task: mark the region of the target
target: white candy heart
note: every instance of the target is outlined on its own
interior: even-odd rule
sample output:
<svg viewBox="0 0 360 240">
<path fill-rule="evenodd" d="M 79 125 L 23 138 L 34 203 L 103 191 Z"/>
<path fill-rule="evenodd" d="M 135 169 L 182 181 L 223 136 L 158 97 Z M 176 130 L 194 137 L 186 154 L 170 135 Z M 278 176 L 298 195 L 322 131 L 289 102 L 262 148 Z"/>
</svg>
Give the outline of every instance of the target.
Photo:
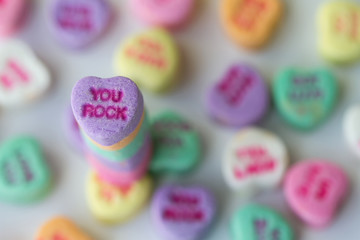
<svg viewBox="0 0 360 240">
<path fill-rule="evenodd" d="M 38 97 L 46 91 L 50 84 L 50 74 L 43 64 L 39 61 L 31 49 L 26 44 L 19 41 L 12 40 L 0 43 L 0 105 L 7 106 L 21 105 Z"/>
<path fill-rule="evenodd" d="M 356 106 L 351 106 L 345 113 L 343 124 L 343 129 L 346 140 L 350 146 L 350 147 L 355 154 L 359 157 L 360 157 L 360 123 L 359 125 L 360 119 L 360 105 L 354 105 Z"/>
<path fill-rule="evenodd" d="M 283 142 L 276 136 L 271 133 L 258 128 L 246 128 L 239 132 L 227 145 L 223 159 L 223 172 L 226 182 L 232 189 L 240 192 L 243 194 L 251 194 L 257 190 L 272 188 L 277 186 L 282 179 L 286 169 L 288 161 L 288 156 L 286 148 Z"/>
</svg>

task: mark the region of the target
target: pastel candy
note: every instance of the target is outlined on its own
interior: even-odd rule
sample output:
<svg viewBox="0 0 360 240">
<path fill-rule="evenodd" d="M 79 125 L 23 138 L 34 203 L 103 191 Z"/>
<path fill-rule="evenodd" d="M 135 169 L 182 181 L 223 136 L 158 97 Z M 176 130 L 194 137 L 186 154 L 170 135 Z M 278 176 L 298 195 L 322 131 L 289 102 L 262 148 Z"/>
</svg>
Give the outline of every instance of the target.
<svg viewBox="0 0 360 240">
<path fill-rule="evenodd" d="M 151 25 L 157 26 L 168 27 L 177 27 L 182 24 L 187 20 L 193 9 L 195 0 L 131 0 L 130 2 L 134 13 L 141 19 L 145 22 Z"/>
<path fill-rule="evenodd" d="M 166 30 L 155 28 L 129 38 L 124 41 L 115 53 L 114 62 L 114 66 L 116 74 L 128 77 L 138 84 L 140 88 L 144 88 L 153 92 L 165 92 L 175 85 L 179 66 L 179 60 L 178 51 L 174 41 L 170 34 Z"/>
<path fill-rule="evenodd" d="M 126 221 L 135 216 L 146 204 L 152 191 L 152 182 L 150 178 L 146 176 L 135 182 L 130 187 L 122 188 L 112 185 L 99 179 L 92 171 L 88 178 L 87 189 L 87 198 L 90 209 L 96 218 L 106 223 L 117 223 Z"/>
<path fill-rule="evenodd" d="M 268 240 L 294 240 L 294 235 L 293 231 L 290 226 L 283 217 L 273 210 L 267 207 L 259 205 L 252 204 L 244 207 L 237 211 L 232 218 L 230 225 L 232 234 L 232 240 L 257 240 L 261 239 Z"/>
<path fill-rule="evenodd" d="M 21 24 L 23 19 L 22 19 L 25 12 L 26 4 L 27 6 L 27 1 L 25 0 L 1 0 L 0 3 L 0 37 L 6 37 L 13 34 L 17 31 Z"/>
<path fill-rule="evenodd" d="M 179 240 L 191 240 L 200 239 L 207 231 L 210 228 L 216 213 L 216 207 L 213 195 L 203 188 L 199 187 L 163 186 L 157 190 L 153 198 L 151 206 L 151 213 L 154 225 L 164 239 Z"/>
<path fill-rule="evenodd" d="M 93 140 L 101 145 L 108 146 L 112 146 L 130 135 L 137 127 L 143 117 L 144 109 L 144 104 L 142 95 L 134 82 L 127 78 L 123 77 L 118 77 L 103 79 L 95 77 L 85 77 L 77 82 L 73 89 L 71 97 L 71 103 L 75 118 L 83 131 Z"/>
<path fill-rule="evenodd" d="M 104 32 L 110 23 L 111 15 L 111 10 L 107 0 L 53 0 L 53 3 L 51 7 L 50 16 L 51 27 L 57 40 L 67 47 L 76 49 L 85 47 L 97 40 Z"/>
<path fill-rule="evenodd" d="M 360 156 L 360 124 L 359 126 L 360 118 L 360 106 L 358 105 L 353 105 L 346 110 L 343 123 L 343 130 L 344 132 L 345 138 L 351 149 L 359 158 Z"/>
<path fill-rule="evenodd" d="M 40 147 L 37 141 L 30 137 L 21 136 L 8 140 L 0 146 L 0 199 L 7 202 L 16 203 L 27 203 L 37 201 L 44 197 L 50 188 L 51 182 L 51 178 L 49 169 L 41 151 Z"/>
<path fill-rule="evenodd" d="M 283 10 L 283 3 L 279 0 L 222 0 L 221 15 L 223 24 L 229 36 L 238 44 L 247 48 L 254 49 L 264 46 L 269 40 L 275 28 L 278 24 L 280 22 Z"/>
<path fill-rule="evenodd" d="M 332 112 L 337 101 L 338 85 L 334 75 L 329 71 L 325 69 L 317 69 L 308 71 L 293 69 L 295 68 L 287 68 L 279 73 L 276 77 L 273 86 L 274 102 L 278 111 L 287 122 L 298 129 L 308 130 L 313 128 L 325 121 L 325 120 Z"/>
<path fill-rule="evenodd" d="M 154 146 L 154 152 L 150 168 L 153 173 L 183 173 L 193 169 L 200 160 L 201 150 L 201 146 L 199 134 L 196 131 L 187 121 L 177 114 L 171 111 L 166 111 L 155 117 L 152 122 L 152 138 Z"/>
<path fill-rule="evenodd" d="M 342 169 L 333 163 L 321 160 L 309 160 L 307 161 L 303 161 L 293 166 L 287 174 L 284 186 L 285 196 L 290 206 L 293 210 L 304 222 L 313 227 L 325 227 L 331 223 L 339 206 L 344 199 L 348 191 L 348 177 Z"/>
<path fill-rule="evenodd" d="M 242 126 L 252 124 L 260 120 L 268 110 L 269 104 L 269 95 L 267 86 L 264 80 L 256 70 L 244 64 L 235 64 L 228 69 L 224 77 L 210 89 L 207 100 L 207 109 L 211 116 L 218 121 L 225 124 L 235 126 Z"/>
<path fill-rule="evenodd" d="M 70 106 L 66 111 L 65 116 L 64 129 L 67 140 L 72 147 L 80 152 L 82 152 L 83 151 L 84 143 L 83 137 L 81 135 L 79 126 L 73 114 L 72 108 Z"/>
<path fill-rule="evenodd" d="M 224 152 L 222 167 L 225 180 L 230 188 L 243 194 L 252 194 L 259 190 L 271 189 L 279 185 L 287 168 L 288 161 L 288 153 L 283 141 L 273 134 L 267 131 L 257 128 L 245 128 L 236 134 L 227 145 Z"/>
<path fill-rule="evenodd" d="M 10 40 L 12 41 L 7 41 L 0 44 L 0 105 L 7 107 L 25 104 L 43 95 L 50 85 L 50 76 L 48 71 L 45 67 L 26 44 L 16 40 Z"/>
<path fill-rule="evenodd" d="M 36 235 L 35 239 L 38 240 L 59 240 L 63 239 L 72 240 L 89 240 L 93 239 L 91 238 L 80 229 L 70 220 L 64 217 L 56 217 L 46 222 L 40 229 Z"/>
<path fill-rule="evenodd" d="M 319 50 L 324 57 L 330 61 L 340 63 L 348 63 L 360 58 L 360 33 L 359 29 L 360 19 L 359 17 L 360 13 L 360 6 L 357 2 L 351 1 L 329 1 L 322 5 L 318 14 L 318 33 L 319 31 L 318 42 Z"/>
</svg>

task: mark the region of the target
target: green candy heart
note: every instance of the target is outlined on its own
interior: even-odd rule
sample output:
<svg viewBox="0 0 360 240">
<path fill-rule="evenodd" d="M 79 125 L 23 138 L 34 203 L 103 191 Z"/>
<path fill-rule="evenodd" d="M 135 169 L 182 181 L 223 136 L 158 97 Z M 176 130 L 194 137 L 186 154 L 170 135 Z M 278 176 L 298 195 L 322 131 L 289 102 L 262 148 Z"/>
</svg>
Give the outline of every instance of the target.
<svg viewBox="0 0 360 240">
<path fill-rule="evenodd" d="M 200 139 L 198 134 L 184 119 L 174 112 L 167 111 L 153 118 L 151 130 L 153 142 L 153 158 L 149 169 L 154 173 L 161 173 L 165 172 L 174 173 L 183 173 L 192 169 L 197 163 L 200 157 Z"/>
<path fill-rule="evenodd" d="M 307 130 L 311 129 L 323 122 L 331 113 L 337 101 L 338 85 L 334 75 L 329 71 L 325 69 L 314 70 L 309 72 L 289 68 L 279 73 L 276 77 L 273 86 L 273 91 L 275 104 L 282 117 L 293 126 L 300 129 Z"/>
<path fill-rule="evenodd" d="M 50 188 L 51 182 L 49 169 L 42 154 L 40 147 L 37 141 L 30 137 L 22 136 L 20 137 L 14 138 L 4 143 L 0 148 L 0 199 L 8 202 L 19 203 L 24 203 L 33 202 L 43 197 Z"/>
<path fill-rule="evenodd" d="M 230 224 L 233 240 L 292 240 L 294 236 L 293 232 L 289 224 L 285 221 L 283 217 L 273 210 L 264 206 L 258 205 L 248 205 L 235 213 Z"/>
</svg>

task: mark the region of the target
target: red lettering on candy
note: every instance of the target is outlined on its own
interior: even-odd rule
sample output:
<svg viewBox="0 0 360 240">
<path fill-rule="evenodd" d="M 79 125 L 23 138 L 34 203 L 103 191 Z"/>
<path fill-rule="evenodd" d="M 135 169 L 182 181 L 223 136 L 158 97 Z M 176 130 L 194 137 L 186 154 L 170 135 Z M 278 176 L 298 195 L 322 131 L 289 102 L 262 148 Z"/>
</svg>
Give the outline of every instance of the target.
<svg viewBox="0 0 360 240">
<path fill-rule="evenodd" d="M 0 82 L 1 84 L 4 88 L 9 90 L 13 88 L 15 83 L 22 83 L 26 84 L 30 82 L 30 78 L 28 74 L 25 70 L 25 69 L 20 66 L 15 60 L 9 59 L 7 63 L 3 73 L 0 76 Z"/>
<path fill-rule="evenodd" d="M 341 34 L 349 36 L 354 40 L 360 39 L 359 38 L 359 16 L 357 12 L 355 11 L 353 11 L 348 14 L 349 15 L 343 16 L 341 16 L 337 18 L 335 26 L 337 33 L 341 33 Z M 346 26 L 347 21 L 348 22 L 350 22 L 350 27 Z M 350 21 L 347 20 L 350 18 Z"/>
<path fill-rule="evenodd" d="M 259 0 L 243 0 L 242 5 L 238 7 L 238 11 L 236 12 L 234 20 L 236 24 L 245 29 L 246 30 L 251 30 L 254 26 L 256 24 L 257 18 L 262 12 L 266 10 L 266 5 L 265 1 Z"/>
<path fill-rule="evenodd" d="M 174 203 L 178 204 L 195 205 L 199 203 L 199 199 L 196 197 L 179 193 L 172 193 L 170 196 L 170 200 Z"/>
<path fill-rule="evenodd" d="M 59 24 L 62 28 L 70 30 L 91 31 L 93 27 L 91 19 L 91 13 L 90 9 L 85 6 L 76 6 L 72 5 L 72 6 L 67 5 L 62 7 L 57 20 Z"/>
<path fill-rule="evenodd" d="M 105 118 L 110 120 L 114 119 L 117 120 L 122 119 L 120 120 L 126 121 L 127 119 L 127 112 L 128 108 L 126 107 L 112 106 L 107 106 L 105 107 L 101 105 L 85 104 L 84 104 L 82 108 L 82 117 L 87 118 L 94 118 L 92 117 L 99 118 Z"/>
<path fill-rule="evenodd" d="M 99 101 L 106 102 L 111 100 L 111 101 L 116 103 L 121 102 L 124 95 L 123 91 L 112 89 L 108 89 L 102 88 L 96 89 L 92 87 L 91 89 L 90 87 L 90 92 L 93 96 L 93 100 L 95 101 Z"/>
<path fill-rule="evenodd" d="M 175 207 L 169 207 L 163 211 L 163 218 L 167 219 L 165 220 L 178 221 L 183 221 L 198 222 L 203 220 L 204 216 L 203 212 L 199 210 L 191 211 L 191 209 L 179 209 Z"/>
</svg>

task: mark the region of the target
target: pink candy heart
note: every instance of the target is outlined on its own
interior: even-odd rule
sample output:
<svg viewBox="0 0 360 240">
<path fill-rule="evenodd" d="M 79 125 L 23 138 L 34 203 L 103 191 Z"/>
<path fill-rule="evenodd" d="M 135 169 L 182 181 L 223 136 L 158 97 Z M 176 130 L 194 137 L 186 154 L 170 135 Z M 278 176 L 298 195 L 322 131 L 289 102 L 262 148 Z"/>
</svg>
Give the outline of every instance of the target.
<svg viewBox="0 0 360 240">
<path fill-rule="evenodd" d="M 330 224 L 340 204 L 348 192 L 348 178 L 342 169 L 333 163 L 320 160 L 312 160 L 310 161 L 306 161 L 296 164 L 288 173 L 285 182 L 284 190 L 288 203 L 295 213 L 304 221 L 308 224 L 314 227 L 323 227 Z"/>
<path fill-rule="evenodd" d="M 21 24 L 21 19 L 23 15 L 23 12 L 25 8 L 26 1 L 24 0 L 0 0 L 0 36 L 7 36 L 12 34 L 18 29 L 20 24 Z"/>
</svg>

